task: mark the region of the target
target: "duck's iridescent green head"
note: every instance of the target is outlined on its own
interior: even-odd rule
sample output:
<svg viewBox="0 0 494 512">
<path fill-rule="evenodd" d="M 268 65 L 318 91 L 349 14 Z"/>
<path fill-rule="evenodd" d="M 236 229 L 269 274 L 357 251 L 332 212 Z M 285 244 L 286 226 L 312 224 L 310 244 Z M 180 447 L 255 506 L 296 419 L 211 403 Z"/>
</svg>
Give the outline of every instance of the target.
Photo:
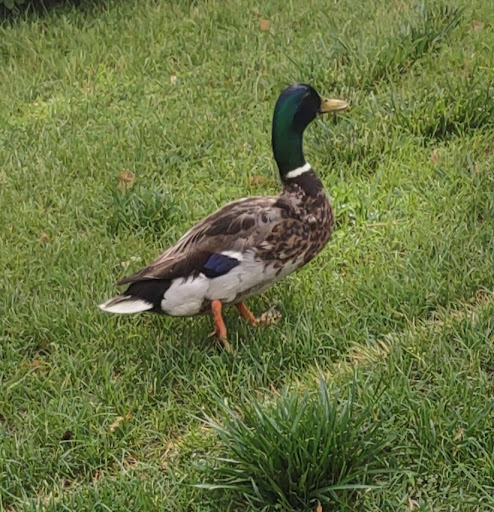
<svg viewBox="0 0 494 512">
<path fill-rule="evenodd" d="M 319 114 L 330 112 L 339 112 L 345 110 L 348 106 L 347 102 L 340 100 L 321 99 L 318 93 L 310 85 L 294 83 L 285 89 L 280 95 L 275 106 L 272 129 L 272 144 L 274 156 L 280 172 L 281 180 L 285 180 L 289 172 L 302 168 L 306 163 L 303 153 L 303 133 L 310 122 Z"/>
</svg>

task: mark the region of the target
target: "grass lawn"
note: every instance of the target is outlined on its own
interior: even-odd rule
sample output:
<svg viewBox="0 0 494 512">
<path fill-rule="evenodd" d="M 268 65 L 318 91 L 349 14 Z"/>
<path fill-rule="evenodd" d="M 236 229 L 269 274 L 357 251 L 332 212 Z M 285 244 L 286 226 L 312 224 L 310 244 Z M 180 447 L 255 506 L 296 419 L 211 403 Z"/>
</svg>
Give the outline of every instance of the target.
<svg viewBox="0 0 494 512">
<path fill-rule="evenodd" d="M 291 392 L 316 397 L 321 377 L 342 408 L 352 394 L 356 411 L 369 411 L 366 424 L 387 446 L 374 460 L 385 470 L 374 476 L 361 467 L 363 489 L 337 492 L 319 507 L 313 495 L 295 510 L 325 511 L 494 511 L 494 4 L 489 0 L 414 3 L 400 0 L 323 0 L 215 1 L 115 0 L 78 7 L 64 6 L 3 22 L 0 31 L 0 511 L 152 511 L 218 511 L 275 510 L 276 498 L 248 505 L 244 491 L 203 489 L 190 484 L 210 482 L 211 456 L 231 456 L 230 447 L 211 425 L 224 425 L 230 408 L 240 419 L 252 415 L 252 402 L 275 405 Z M 342 117 L 316 121 L 305 134 L 306 155 L 326 185 L 335 206 L 337 229 L 329 246 L 306 268 L 248 303 L 256 314 L 278 303 L 284 317 L 278 324 L 257 329 L 246 326 L 232 309 L 225 316 L 234 353 L 229 355 L 208 338 L 212 318 L 177 319 L 150 315 L 117 317 L 102 313 L 95 306 L 116 293 L 115 281 L 145 265 L 197 221 L 225 202 L 247 195 L 276 194 L 280 187 L 270 148 L 270 119 L 278 92 L 293 81 L 309 82 L 325 95 L 349 99 L 353 107 Z M 135 175 L 134 186 L 118 190 L 122 170 Z"/>
</svg>

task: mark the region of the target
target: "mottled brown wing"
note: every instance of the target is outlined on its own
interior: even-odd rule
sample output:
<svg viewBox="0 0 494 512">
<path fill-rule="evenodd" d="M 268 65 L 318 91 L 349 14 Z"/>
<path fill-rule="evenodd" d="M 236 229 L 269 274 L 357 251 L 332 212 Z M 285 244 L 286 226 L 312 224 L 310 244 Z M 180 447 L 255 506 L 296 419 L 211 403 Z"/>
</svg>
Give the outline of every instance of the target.
<svg viewBox="0 0 494 512">
<path fill-rule="evenodd" d="M 171 279 L 188 276 L 200 270 L 211 254 L 226 251 L 242 252 L 261 243 L 271 232 L 273 228 L 285 216 L 285 210 L 275 205 L 278 197 L 253 197 L 235 201 L 226 205 L 197 224 L 184 234 L 175 245 L 168 249 L 147 267 L 135 274 L 121 280 L 118 284 L 125 284 L 147 279 Z"/>
</svg>

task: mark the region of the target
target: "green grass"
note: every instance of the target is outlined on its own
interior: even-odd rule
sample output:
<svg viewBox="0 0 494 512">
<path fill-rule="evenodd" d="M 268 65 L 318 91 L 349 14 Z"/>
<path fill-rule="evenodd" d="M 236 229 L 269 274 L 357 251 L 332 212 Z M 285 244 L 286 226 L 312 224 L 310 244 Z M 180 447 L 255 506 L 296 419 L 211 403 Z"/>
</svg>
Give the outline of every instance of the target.
<svg viewBox="0 0 494 512">
<path fill-rule="evenodd" d="M 379 395 L 372 398 L 372 404 L 357 413 L 353 386 L 348 397 L 341 400 L 337 390 L 329 389 L 323 378 L 320 378 L 320 389 L 317 395 L 284 389 L 274 404 L 266 404 L 250 398 L 243 400 L 240 414 L 234 411 L 220 400 L 223 419 L 220 423 L 208 416 L 205 423 L 216 432 L 221 441 L 221 451 L 226 451 L 230 457 L 217 457 L 204 465 L 203 471 L 213 483 L 198 484 L 199 488 L 230 490 L 243 496 L 249 505 L 269 509 L 274 502 L 283 510 L 306 510 L 316 507 L 318 502 L 333 507 L 339 503 L 344 505 L 358 489 L 368 491 L 374 488 L 368 482 L 374 477 L 387 471 L 393 439 L 388 433 L 387 439 L 382 432 L 381 423 L 375 419 Z"/>
<path fill-rule="evenodd" d="M 393 471 L 368 476 L 373 488 L 340 495 L 334 511 L 494 511 L 494 433 L 492 412 L 494 359 L 494 54 L 493 5 L 487 0 L 452 2 L 327 1 L 207 2 L 119 1 L 62 7 L 5 21 L 0 27 L 0 363 L 0 510 L 203 511 L 275 510 L 278 500 L 251 507 L 236 490 L 211 491 L 193 486 L 207 480 L 203 461 L 232 449 L 198 418 L 210 418 L 222 426 L 229 418 L 217 397 L 243 418 L 254 400 L 268 416 L 276 411 L 280 391 L 316 394 L 321 373 L 335 396 L 353 396 L 361 411 L 369 409 L 381 437 L 390 443 L 380 463 Z M 211 318 L 116 317 L 102 314 L 95 306 L 115 293 L 115 281 L 150 261 L 194 223 L 226 201 L 247 195 L 272 194 L 279 189 L 269 143 L 272 108 L 281 88 L 294 81 L 308 81 L 324 94 L 351 99 L 352 109 L 342 117 L 314 122 L 306 134 L 306 154 L 331 193 L 338 227 L 328 248 L 308 267 L 249 303 L 256 314 L 278 302 L 284 318 L 276 325 L 253 330 L 232 312 L 225 313 L 234 355 L 223 352 L 206 336 L 211 330 Z M 135 174 L 135 186 L 118 192 L 118 177 L 125 169 Z M 268 31 L 260 30 L 260 19 L 272 22 Z"/>
</svg>

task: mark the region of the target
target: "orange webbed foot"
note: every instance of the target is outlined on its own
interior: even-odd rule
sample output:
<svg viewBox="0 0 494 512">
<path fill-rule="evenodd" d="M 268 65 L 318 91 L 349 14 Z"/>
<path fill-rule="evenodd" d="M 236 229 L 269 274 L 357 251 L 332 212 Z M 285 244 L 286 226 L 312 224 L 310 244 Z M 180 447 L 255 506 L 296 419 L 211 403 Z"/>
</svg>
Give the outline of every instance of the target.
<svg viewBox="0 0 494 512">
<path fill-rule="evenodd" d="M 277 322 L 281 317 L 281 313 L 278 307 L 274 306 L 269 309 L 258 317 L 256 318 L 243 302 L 240 302 L 235 305 L 241 316 L 245 320 L 254 326 L 261 325 L 268 325 Z"/>
</svg>

